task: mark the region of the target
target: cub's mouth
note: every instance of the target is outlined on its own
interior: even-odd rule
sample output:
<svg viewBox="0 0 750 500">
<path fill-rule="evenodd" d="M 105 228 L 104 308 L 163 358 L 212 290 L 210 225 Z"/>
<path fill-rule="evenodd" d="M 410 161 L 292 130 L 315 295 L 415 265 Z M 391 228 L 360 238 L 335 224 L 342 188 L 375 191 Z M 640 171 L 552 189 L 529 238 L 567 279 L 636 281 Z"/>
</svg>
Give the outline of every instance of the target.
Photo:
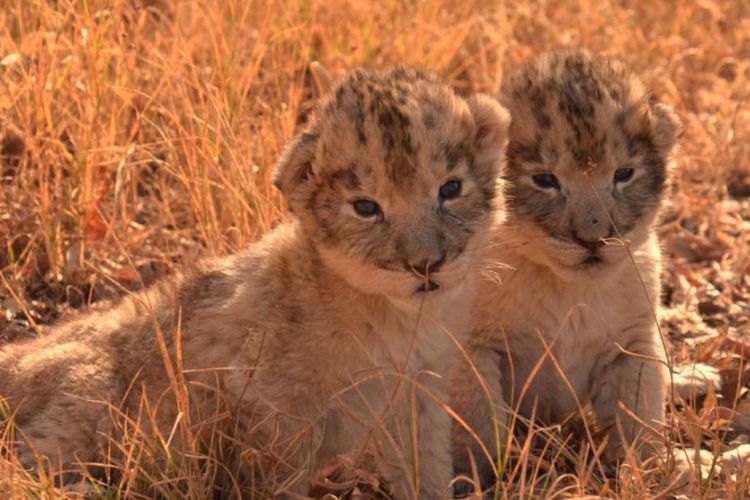
<svg viewBox="0 0 750 500">
<path fill-rule="evenodd" d="M 415 293 L 427 293 L 435 291 L 439 289 L 440 285 L 432 281 L 427 281 L 426 283 L 422 283 L 416 288 Z"/>
<path fill-rule="evenodd" d="M 576 264 L 571 267 L 580 272 L 592 272 L 606 268 L 609 264 L 601 255 L 595 254 L 590 254 L 581 260 Z"/>
<path fill-rule="evenodd" d="M 599 264 L 605 262 L 597 255 L 590 255 L 583 260 L 582 265 L 592 265 Z"/>
</svg>

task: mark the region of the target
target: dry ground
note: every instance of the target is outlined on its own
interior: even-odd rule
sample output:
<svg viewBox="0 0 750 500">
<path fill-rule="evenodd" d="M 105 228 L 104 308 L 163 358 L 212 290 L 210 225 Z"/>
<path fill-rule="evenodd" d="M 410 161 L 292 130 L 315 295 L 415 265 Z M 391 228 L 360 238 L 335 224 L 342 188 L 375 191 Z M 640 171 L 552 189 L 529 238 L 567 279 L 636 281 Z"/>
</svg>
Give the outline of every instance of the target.
<svg viewBox="0 0 750 500">
<path fill-rule="evenodd" d="M 705 464 L 675 484 L 658 465 L 655 472 L 625 467 L 617 474 L 595 468 L 576 452 L 551 454 L 534 448 L 515 451 L 497 495 L 541 495 L 670 496 L 740 498 L 748 494 L 748 468 L 720 466 L 715 458 L 748 442 L 750 431 L 750 203 L 750 2 L 742 0 L 522 1 L 503 3 L 477 0 L 411 1 L 141 1 L 0 0 L 0 342 L 36 334 L 64 312 L 107 300 L 201 256 L 228 253 L 252 241 L 283 215 L 270 178 L 275 159 L 315 94 L 308 63 L 317 59 L 335 76 L 359 64 L 381 66 L 401 62 L 426 67 L 450 79 L 461 92 L 495 90 L 505 70 L 548 48 L 579 45 L 626 60 L 664 101 L 676 107 L 686 126 L 673 203 L 662 229 L 667 256 L 662 332 L 672 341 L 674 362 L 701 361 L 721 369 L 723 388 L 690 404 L 674 406 L 667 437 L 704 450 Z M 138 495 L 203 496 L 216 476 L 198 467 L 198 482 L 185 479 L 185 470 L 162 470 L 148 476 L 137 470 L 101 492 L 112 498 Z M 31 497 L 55 491 L 44 478 L 39 482 L 16 470 L 13 493 Z"/>
</svg>

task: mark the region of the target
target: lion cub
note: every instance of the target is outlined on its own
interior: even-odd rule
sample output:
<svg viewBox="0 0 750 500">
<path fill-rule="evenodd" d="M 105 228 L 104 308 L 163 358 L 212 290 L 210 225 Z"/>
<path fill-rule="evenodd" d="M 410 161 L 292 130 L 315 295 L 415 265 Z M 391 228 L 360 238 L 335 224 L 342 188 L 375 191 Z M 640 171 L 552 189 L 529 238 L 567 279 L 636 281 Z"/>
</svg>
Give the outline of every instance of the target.
<svg viewBox="0 0 750 500">
<path fill-rule="evenodd" d="M 382 471 L 396 497 L 437 498 L 447 496 L 451 477 L 450 418 L 439 402 L 448 400 L 443 375 L 455 357 L 455 339 L 465 327 L 472 291 L 464 285 L 500 204 L 493 182 L 503 161 L 509 116 L 503 107 L 487 96 L 460 97 L 432 75 L 400 66 L 388 72 L 357 70 L 346 76 L 317 108 L 305 129 L 287 147 L 279 163 L 275 181 L 285 198 L 294 222 L 282 224 L 242 254 L 204 262 L 199 269 L 127 299 L 113 310 L 86 316 L 56 327 L 49 335 L 30 342 L 4 346 L 0 352 L 0 393 L 16 410 L 15 423 L 32 446 L 21 451 L 25 464 L 35 463 L 32 449 L 67 467 L 76 460 L 93 460 L 100 446 L 99 434 L 111 434 L 111 416 L 103 401 L 130 415 L 137 413 L 141 386 L 156 409 L 164 437 L 175 424 L 174 385 L 190 391 L 192 407 L 217 385 L 241 413 L 240 427 L 259 448 L 273 447 L 275 481 L 269 492 L 306 494 L 310 480 L 325 461 L 340 454 L 368 450 L 381 459 Z"/>
<path fill-rule="evenodd" d="M 667 191 L 671 158 L 681 130 L 680 122 L 668 105 L 658 104 L 638 79 L 618 62 L 577 50 L 565 50 L 544 55 L 514 73 L 503 83 L 501 101 L 512 112 L 505 179 L 509 215 L 482 259 L 495 270 L 481 282 L 473 318 L 471 355 L 495 400 L 502 427 L 508 407 L 527 418 L 533 415 L 549 423 L 561 423 L 589 403 L 601 429 L 608 432 L 608 452 L 620 452 L 621 438 L 632 444 L 644 427 L 663 421 L 665 404 L 665 357 L 653 310 L 659 303 L 660 249 L 653 226 Z M 485 443 L 494 443 L 494 427 L 485 395 L 470 370 L 459 370 L 454 388 L 454 404 Z M 461 435 L 456 437 L 457 468 L 465 470 L 470 439 Z M 478 447 L 473 447 L 475 458 L 483 459 Z"/>
</svg>

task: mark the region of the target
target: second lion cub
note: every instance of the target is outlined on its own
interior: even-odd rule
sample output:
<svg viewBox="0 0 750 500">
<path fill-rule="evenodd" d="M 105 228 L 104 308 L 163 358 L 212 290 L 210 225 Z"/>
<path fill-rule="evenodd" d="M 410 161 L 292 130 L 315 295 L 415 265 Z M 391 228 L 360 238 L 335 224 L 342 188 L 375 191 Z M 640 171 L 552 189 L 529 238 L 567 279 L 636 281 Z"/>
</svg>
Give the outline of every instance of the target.
<svg viewBox="0 0 750 500">
<path fill-rule="evenodd" d="M 456 355 L 454 340 L 466 327 L 471 292 L 464 284 L 499 206 L 494 181 L 503 160 L 509 118 L 506 110 L 489 97 L 462 98 L 433 76 L 403 67 L 383 73 L 361 70 L 349 74 L 317 108 L 308 126 L 289 144 L 278 166 L 276 181 L 294 218 L 239 255 L 205 262 L 198 269 L 124 300 L 116 309 L 73 319 L 34 341 L 4 346 L 0 351 L 0 393 L 15 409 L 15 424 L 31 446 L 20 450 L 26 464 L 35 464 L 35 452 L 66 468 L 77 461 L 98 460 L 104 437 L 116 434 L 106 402 L 133 419 L 138 415 L 141 390 L 146 394 L 164 437 L 179 421 L 174 401 L 187 388 L 192 411 L 200 411 L 200 403 L 216 393 L 233 405 L 232 421 L 239 410 L 240 437 L 251 446 L 266 449 L 275 461 L 264 477 L 266 496 L 291 492 L 304 495 L 321 464 L 336 455 L 370 450 L 378 458 L 395 497 L 441 498 L 448 494 L 451 476 L 450 417 L 440 403 L 447 400 L 446 373 Z"/>
<path fill-rule="evenodd" d="M 497 241 L 482 257 L 489 267 L 497 261 L 496 271 L 482 282 L 474 318 L 471 354 L 494 398 L 500 427 L 505 426 L 508 407 L 526 418 L 537 417 L 549 424 L 561 424 L 590 404 L 600 428 L 608 434 L 609 451 L 613 456 L 621 451 L 622 440 L 631 445 L 645 425 L 652 426 L 663 420 L 665 407 L 665 355 L 652 310 L 659 305 L 660 249 L 653 226 L 666 195 L 672 155 L 682 126 L 670 107 L 657 103 L 639 80 L 618 62 L 576 50 L 548 53 L 511 75 L 503 85 L 501 101 L 512 111 L 507 166 L 508 219 L 497 233 Z M 493 451 L 494 427 L 488 402 L 470 370 L 459 371 L 453 400 L 462 416 Z M 456 448 L 458 469 L 467 468 L 466 452 L 474 443 L 458 431 Z M 474 446 L 474 457 L 483 461 L 482 453 Z"/>
</svg>

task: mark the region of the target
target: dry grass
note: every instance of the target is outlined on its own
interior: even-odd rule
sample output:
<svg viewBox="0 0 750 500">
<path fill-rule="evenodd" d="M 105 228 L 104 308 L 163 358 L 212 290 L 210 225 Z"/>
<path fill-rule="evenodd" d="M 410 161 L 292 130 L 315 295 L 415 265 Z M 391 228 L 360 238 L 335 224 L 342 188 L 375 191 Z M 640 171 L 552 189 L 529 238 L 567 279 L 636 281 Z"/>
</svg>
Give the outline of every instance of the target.
<svg viewBox="0 0 750 500">
<path fill-rule="evenodd" d="M 666 251 L 664 330 L 673 341 L 675 360 L 706 362 L 722 370 L 723 390 L 691 404 L 673 408 L 665 436 L 708 451 L 708 465 L 689 474 L 686 483 L 673 484 L 658 464 L 650 471 L 632 464 L 613 474 L 588 459 L 585 444 L 570 448 L 548 440 L 519 441 L 510 453 L 498 494 L 575 496 L 589 494 L 629 497 L 683 495 L 742 499 L 748 493 L 748 466 L 741 471 L 712 466 L 715 456 L 748 441 L 750 333 L 750 3 L 730 0 L 653 1 L 524 1 L 507 3 L 476 0 L 422 2 L 262 1 L 82 1 L 0 0 L 0 342 L 34 334 L 68 309 L 84 307 L 146 283 L 173 267 L 204 255 L 229 253 L 253 240 L 282 216 L 279 197 L 270 184 L 272 165 L 315 92 L 308 64 L 317 59 L 335 76 L 359 64 L 381 66 L 401 62 L 426 67 L 452 80 L 460 91 L 494 91 L 505 69 L 551 47 L 579 45 L 626 60 L 664 101 L 676 107 L 686 126 L 674 203 L 663 228 Z M 205 497 L 217 483 L 231 496 L 231 480 L 217 481 L 219 465 L 183 459 L 159 471 L 133 465 L 117 483 L 98 493 L 114 498 L 145 495 Z M 0 467 L 12 471 L 13 493 L 31 497 L 55 491 L 46 477 L 32 478 L 6 459 Z"/>
</svg>

